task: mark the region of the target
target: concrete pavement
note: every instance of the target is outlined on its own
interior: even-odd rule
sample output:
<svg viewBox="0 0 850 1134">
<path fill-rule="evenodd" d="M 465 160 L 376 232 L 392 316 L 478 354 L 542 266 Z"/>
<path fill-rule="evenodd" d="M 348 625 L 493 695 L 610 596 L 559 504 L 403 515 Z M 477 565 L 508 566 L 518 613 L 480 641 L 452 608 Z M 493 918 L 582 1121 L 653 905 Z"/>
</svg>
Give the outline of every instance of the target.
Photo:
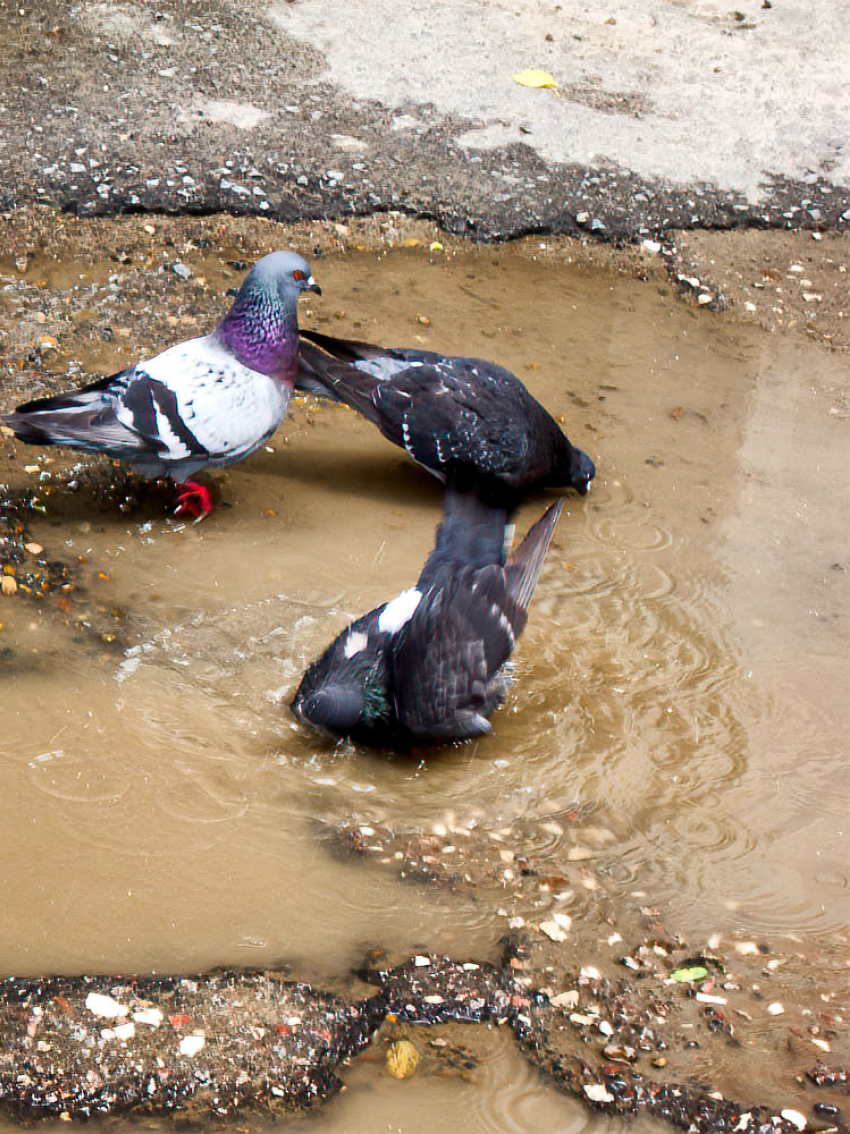
<svg viewBox="0 0 850 1134">
<path fill-rule="evenodd" d="M 745 0 L 734 10 L 717 0 L 608 0 L 604 7 L 539 0 L 446 0 L 441 3 L 332 0 L 159 0 L 151 4 L 0 0 L 0 208 L 40 202 L 86 215 L 132 210 L 252 213 L 289 220 L 397 209 L 433 217 L 451 230 L 486 238 L 549 230 L 625 239 L 658 235 L 668 228 L 758 226 L 845 228 L 850 220 L 850 31 L 846 0 Z M 527 66 L 551 72 L 558 90 L 521 88 L 510 76 Z"/>
</svg>

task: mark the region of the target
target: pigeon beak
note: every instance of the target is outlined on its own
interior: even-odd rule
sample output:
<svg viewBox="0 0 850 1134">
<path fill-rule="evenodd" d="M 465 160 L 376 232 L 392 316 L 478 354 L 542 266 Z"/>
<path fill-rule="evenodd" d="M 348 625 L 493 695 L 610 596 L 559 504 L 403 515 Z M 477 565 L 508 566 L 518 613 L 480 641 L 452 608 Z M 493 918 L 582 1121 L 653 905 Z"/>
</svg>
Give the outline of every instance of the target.
<svg viewBox="0 0 850 1134">
<path fill-rule="evenodd" d="M 311 274 L 305 286 L 305 290 L 313 291 L 314 292 L 321 296 L 322 292 L 320 287 Z"/>
</svg>

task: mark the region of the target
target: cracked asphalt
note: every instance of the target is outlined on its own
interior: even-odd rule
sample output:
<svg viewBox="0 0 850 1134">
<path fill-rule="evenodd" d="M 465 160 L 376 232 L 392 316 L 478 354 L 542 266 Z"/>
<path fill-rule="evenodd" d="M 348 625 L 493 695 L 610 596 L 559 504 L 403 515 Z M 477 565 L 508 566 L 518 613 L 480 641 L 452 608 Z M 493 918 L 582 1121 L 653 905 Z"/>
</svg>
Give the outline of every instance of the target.
<svg viewBox="0 0 850 1134">
<path fill-rule="evenodd" d="M 737 10 L 717 0 L 612 0 L 603 7 L 541 0 L 448 0 L 444 3 L 324 0 L 157 0 L 149 4 L 0 0 L 0 208 L 6 212 L 40 204 L 86 216 L 133 211 L 248 214 L 288 221 L 331 219 L 394 210 L 431 218 L 450 231 L 486 240 L 547 231 L 622 241 L 662 238 L 667 230 L 744 227 L 846 230 L 850 217 L 850 157 L 848 153 L 850 28 L 845 5 L 819 0 L 742 0 Z M 526 67 L 550 72 L 557 89 L 527 89 L 511 77 Z"/>
</svg>

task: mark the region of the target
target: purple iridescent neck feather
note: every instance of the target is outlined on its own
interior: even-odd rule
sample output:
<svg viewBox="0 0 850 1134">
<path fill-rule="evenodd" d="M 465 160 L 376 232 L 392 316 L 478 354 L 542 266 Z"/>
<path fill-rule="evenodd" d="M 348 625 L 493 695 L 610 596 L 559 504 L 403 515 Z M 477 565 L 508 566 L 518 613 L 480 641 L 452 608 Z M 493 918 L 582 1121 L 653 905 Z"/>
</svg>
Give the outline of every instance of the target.
<svg viewBox="0 0 850 1134">
<path fill-rule="evenodd" d="M 298 345 L 297 292 L 282 299 L 277 290 L 263 285 L 241 289 L 231 309 L 217 328 L 216 334 L 245 366 L 284 382 L 294 382 Z"/>
</svg>

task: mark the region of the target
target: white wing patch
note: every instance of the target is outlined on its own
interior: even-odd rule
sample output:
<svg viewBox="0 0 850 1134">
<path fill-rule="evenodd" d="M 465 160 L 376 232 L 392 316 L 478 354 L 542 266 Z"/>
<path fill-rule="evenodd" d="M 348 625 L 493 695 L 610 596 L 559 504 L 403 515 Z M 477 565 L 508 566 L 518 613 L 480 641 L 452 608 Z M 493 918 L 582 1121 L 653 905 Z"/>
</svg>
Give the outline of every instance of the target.
<svg viewBox="0 0 850 1134">
<path fill-rule="evenodd" d="M 372 359 L 359 359 L 354 364 L 356 369 L 383 381 L 391 378 L 402 371 L 423 366 L 423 361 L 408 361 L 401 359 L 394 359 L 388 356 L 380 356 Z"/>
<path fill-rule="evenodd" d="M 413 456 L 410 441 L 410 434 L 409 415 L 405 414 L 402 421 L 402 427 L 403 445 L 406 451 Z"/>
<path fill-rule="evenodd" d="M 414 587 L 403 592 L 387 604 L 380 616 L 378 622 L 378 629 L 384 633 L 395 633 L 403 627 L 414 614 L 422 598 L 422 592 Z"/>
<path fill-rule="evenodd" d="M 344 658 L 349 659 L 365 649 L 368 644 L 368 634 L 362 631 L 357 631 L 349 634 L 344 647 Z"/>
<path fill-rule="evenodd" d="M 166 416 L 161 410 L 155 400 L 153 404 L 155 413 L 157 436 L 167 445 L 167 460 L 181 460 L 191 456 L 191 450 L 179 437 L 174 431 Z"/>
<path fill-rule="evenodd" d="M 511 623 L 505 614 L 496 603 L 491 604 L 491 612 L 497 619 L 501 627 L 507 635 L 513 648 L 516 642 L 515 635 Z"/>
</svg>

